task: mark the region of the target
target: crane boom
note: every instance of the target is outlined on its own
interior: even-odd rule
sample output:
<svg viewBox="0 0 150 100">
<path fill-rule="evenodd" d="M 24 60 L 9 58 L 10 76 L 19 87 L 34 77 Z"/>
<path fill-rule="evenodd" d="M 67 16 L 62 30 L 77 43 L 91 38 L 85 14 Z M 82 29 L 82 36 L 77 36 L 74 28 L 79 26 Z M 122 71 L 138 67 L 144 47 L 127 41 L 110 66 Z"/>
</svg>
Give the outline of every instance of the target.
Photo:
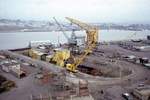
<svg viewBox="0 0 150 100">
<path fill-rule="evenodd" d="M 60 30 L 62 31 L 64 35 L 67 39 L 69 42 L 69 38 L 65 32 L 61 25 L 56 19 L 54 16 L 53 18 L 58 26 L 59 26 Z"/>
<path fill-rule="evenodd" d="M 53 17 L 54 20 L 59 27 L 62 32 L 67 40 L 69 45 L 76 45 L 76 41 L 77 43 L 75 33 L 73 31 L 71 37 L 68 37 L 68 36 L 62 26 L 56 19 L 57 18 Z"/>
<path fill-rule="evenodd" d="M 92 26 L 85 23 L 84 23 L 72 18 L 66 17 L 66 19 L 70 21 L 70 22 L 75 24 L 79 26 L 83 29 L 88 31 L 90 28 L 90 30 L 96 28 Z"/>
<path fill-rule="evenodd" d="M 66 19 L 67 19 L 72 23 L 76 24 L 77 25 L 82 29 L 86 30 L 87 37 L 87 41 L 88 43 L 86 44 L 97 43 L 98 41 L 98 30 L 96 26 L 92 26 L 88 24 L 82 22 L 72 18 L 66 17 Z M 92 43 L 89 43 L 90 42 Z"/>
<path fill-rule="evenodd" d="M 98 41 L 98 29 L 94 26 L 92 26 L 88 24 L 81 22 L 72 18 L 66 17 L 66 19 L 67 19 L 72 23 L 78 25 L 82 29 L 86 30 L 87 38 L 85 49 L 83 54 L 81 55 L 79 56 L 81 57 L 74 58 L 74 63 L 70 64 L 67 65 L 67 69 L 71 71 L 76 72 L 76 69 L 79 64 L 85 59 L 88 54 L 92 52 L 92 51 L 95 47 Z"/>
</svg>

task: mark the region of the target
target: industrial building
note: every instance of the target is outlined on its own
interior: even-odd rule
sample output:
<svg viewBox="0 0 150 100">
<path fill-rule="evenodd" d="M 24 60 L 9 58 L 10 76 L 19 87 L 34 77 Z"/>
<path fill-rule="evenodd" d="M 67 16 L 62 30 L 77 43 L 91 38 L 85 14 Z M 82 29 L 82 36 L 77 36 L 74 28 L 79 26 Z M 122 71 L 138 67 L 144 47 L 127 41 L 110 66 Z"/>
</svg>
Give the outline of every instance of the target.
<svg viewBox="0 0 150 100">
<path fill-rule="evenodd" d="M 5 72 L 10 73 L 19 78 L 25 77 L 26 75 L 26 73 L 21 69 L 21 65 L 16 61 L 14 60 L 4 60 L 0 62 L 1 64 L 0 65 L 1 69 Z"/>
</svg>

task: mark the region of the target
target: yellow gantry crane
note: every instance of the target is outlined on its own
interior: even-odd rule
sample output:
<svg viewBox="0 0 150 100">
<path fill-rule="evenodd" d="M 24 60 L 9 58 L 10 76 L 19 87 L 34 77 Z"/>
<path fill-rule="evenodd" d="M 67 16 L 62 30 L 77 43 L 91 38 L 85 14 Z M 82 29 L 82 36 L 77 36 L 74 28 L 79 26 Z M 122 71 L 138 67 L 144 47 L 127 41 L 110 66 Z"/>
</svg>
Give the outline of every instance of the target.
<svg viewBox="0 0 150 100">
<path fill-rule="evenodd" d="M 98 28 L 96 26 L 92 26 L 88 24 L 82 22 L 72 18 L 66 17 L 67 21 L 68 19 L 72 24 L 76 24 L 77 25 L 82 29 L 86 31 L 87 38 L 85 48 L 84 53 L 82 54 L 78 57 L 73 57 L 72 55 L 73 60 L 74 59 L 73 63 L 70 63 L 66 64 L 66 69 L 72 72 L 77 72 L 76 68 L 77 68 L 78 65 L 82 63 L 82 62 L 86 57 L 89 53 L 91 53 L 94 48 L 95 48 L 98 41 Z"/>
</svg>

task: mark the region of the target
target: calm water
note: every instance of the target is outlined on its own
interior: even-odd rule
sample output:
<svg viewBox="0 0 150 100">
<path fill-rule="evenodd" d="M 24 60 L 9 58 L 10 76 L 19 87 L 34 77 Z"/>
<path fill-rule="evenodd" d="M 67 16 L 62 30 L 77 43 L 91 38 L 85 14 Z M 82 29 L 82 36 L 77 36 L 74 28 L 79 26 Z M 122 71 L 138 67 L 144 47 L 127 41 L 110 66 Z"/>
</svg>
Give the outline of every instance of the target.
<svg viewBox="0 0 150 100">
<path fill-rule="evenodd" d="M 0 49 L 12 49 L 16 48 L 27 47 L 29 43 L 29 41 L 35 41 L 50 40 L 52 43 L 57 44 L 58 42 L 58 37 L 61 43 L 67 42 L 67 41 L 63 34 L 61 33 L 63 32 L 15 32 L 13 33 L 0 33 Z M 136 31 L 138 32 L 132 31 L 128 31 L 112 30 L 101 30 L 99 36 L 99 41 L 108 41 L 123 40 L 132 39 L 130 38 L 135 39 L 146 38 L 147 35 L 150 35 L 150 31 Z M 85 35 L 85 32 L 79 31 L 75 33 L 77 33 L 77 35 Z M 66 33 L 70 36 L 71 31 Z M 134 34 L 136 33 L 136 35 L 132 35 Z"/>
</svg>

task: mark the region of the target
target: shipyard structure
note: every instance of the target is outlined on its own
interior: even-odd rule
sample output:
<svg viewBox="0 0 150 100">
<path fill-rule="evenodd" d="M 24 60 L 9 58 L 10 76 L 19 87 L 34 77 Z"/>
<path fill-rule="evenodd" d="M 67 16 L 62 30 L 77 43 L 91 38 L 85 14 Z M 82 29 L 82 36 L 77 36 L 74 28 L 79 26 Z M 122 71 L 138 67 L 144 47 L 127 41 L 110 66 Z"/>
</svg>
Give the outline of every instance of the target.
<svg viewBox="0 0 150 100">
<path fill-rule="evenodd" d="M 70 37 L 63 28 L 63 25 L 55 18 L 53 18 L 60 30 L 67 40 L 67 43 L 60 43 L 58 38 L 58 44 L 56 45 L 52 44 L 49 40 L 34 41 L 30 41 L 28 48 L 22 48 L 10 50 L 1 50 L 0 53 L 0 100 L 65 100 L 150 100 L 150 40 L 150 36 L 144 39 L 122 41 L 100 42 L 98 40 L 98 36 L 100 31 L 97 27 L 72 18 L 66 17 L 67 20 L 73 25 L 80 28 L 86 34 L 79 36 L 76 33 L 77 30 L 73 29 Z"/>
</svg>

